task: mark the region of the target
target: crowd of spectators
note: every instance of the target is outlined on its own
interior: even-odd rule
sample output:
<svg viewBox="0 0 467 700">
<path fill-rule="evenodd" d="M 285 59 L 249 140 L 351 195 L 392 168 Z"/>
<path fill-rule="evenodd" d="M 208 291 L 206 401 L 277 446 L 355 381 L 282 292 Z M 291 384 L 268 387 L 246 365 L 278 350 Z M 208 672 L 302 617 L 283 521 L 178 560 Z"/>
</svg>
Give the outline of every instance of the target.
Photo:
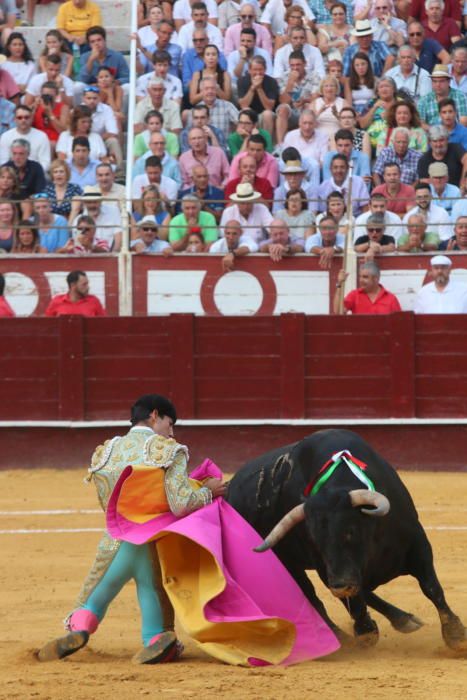
<svg viewBox="0 0 467 700">
<path fill-rule="evenodd" d="M 343 250 L 346 241 L 370 263 L 383 254 L 466 250 L 465 229 L 467 174 L 467 10 L 459 0 L 226 0 L 140 1 L 138 18 L 136 102 L 133 125 L 127 123 L 129 71 L 125 55 L 109 47 L 98 1 L 66 0 L 57 11 L 56 28 L 47 31 L 40 55 L 33 56 L 18 23 L 14 0 L 0 0 L 2 10 L 0 73 L 0 252 L 18 254 L 50 253 L 80 256 L 120 251 L 125 227 L 125 129 L 135 141 L 129 212 L 130 249 L 136 254 L 220 253 L 225 271 L 233 269 L 235 257 L 264 252 L 277 262 L 296 253 L 316 254 L 325 269 Z M 36 0 L 27 0 L 27 24 L 33 24 Z"/>
</svg>

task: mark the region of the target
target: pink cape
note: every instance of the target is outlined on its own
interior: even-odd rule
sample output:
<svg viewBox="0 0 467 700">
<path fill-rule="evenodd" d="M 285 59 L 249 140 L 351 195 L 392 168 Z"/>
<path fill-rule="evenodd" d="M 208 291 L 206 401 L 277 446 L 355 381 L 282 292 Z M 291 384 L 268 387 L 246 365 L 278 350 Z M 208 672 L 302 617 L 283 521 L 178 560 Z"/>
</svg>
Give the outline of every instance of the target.
<svg viewBox="0 0 467 700">
<path fill-rule="evenodd" d="M 204 603 L 202 614 L 210 630 L 215 623 L 250 623 L 254 621 L 287 621 L 292 632 L 286 654 L 280 659 L 272 652 L 258 657 L 250 653 L 245 658 L 248 665 L 266 665 L 270 663 L 292 664 L 319 657 L 336 651 L 340 645 L 334 634 L 311 605 L 297 584 L 273 552 L 255 553 L 252 549 L 263 541 L 260 535 L 227 503 L 221 498 L 183 518 L 177 518 L 171 513 L 165 513 L 144 523 L 132 522 L 120 514 L 118 508 L 119 495 L 126 480 L 133 472 L 130 465 L 122 473 L 109 500 L 107 511 L 107 528 L 113 538 L 139 545 L 168 534 L 186 538 L 208 552 L 215 560 L 225 580 L 222 591 Z M 190 474 L 190 478 L 201 479 L 209 477 L 222 478 L 220 469 L 210 460 L 206 460 Z M 233 663 L 243 663 L 216 652 L 219 643 L 203 645 L 204 633 L 198 640 L 208 653 Z M 190 632 L 190 625 L 184 624 L 183 614 L 172 599 L 182 626 Z M 277 626 L 275 638 L 271 637 L 271 648 L 278 645 Z M 228 649 L 229 641 L 223 636 L 221 643 Z M 166 570 L 164 580 L 170 580 L 170 570 Z M 232 636 L 239 626 L 232 625 Z M 171 591 L 166 586 L 167 593 L 171 598 Z M 229 646 L 234 647 L 238 639 Z"/>
</svg>

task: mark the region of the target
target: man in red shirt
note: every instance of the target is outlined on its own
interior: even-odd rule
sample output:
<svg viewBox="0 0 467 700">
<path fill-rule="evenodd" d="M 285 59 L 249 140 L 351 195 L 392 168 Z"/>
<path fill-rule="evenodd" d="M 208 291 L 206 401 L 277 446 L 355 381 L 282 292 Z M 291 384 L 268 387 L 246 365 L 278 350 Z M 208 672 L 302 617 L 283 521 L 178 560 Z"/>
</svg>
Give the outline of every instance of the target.
<svg viewBox="0 0 467 700">
<path fill-rule="evenodd" d="M 224 191 L 225 199 L 228 200 L 231 194 L 235 193 L 238 184 L 245 183 L 250 183 L 255 191 L 259 192 L 262 196 L 262 202 L 271 208 L 272 202 L 274 196 L 273 189 L 269 180 L 257 176 L 257 160 L 251 155 L 244 154 L 239 163 L 239 177 L 230 180 L 226 185 Z"/>
<path fill-rule="evenodd" d="M 401 175 L 399 163 L 394 162 L 385 164 L 383 175 L 384 184 L 375 187 L 372 191 L 372 196 L 375 194 L 383 194 L 387 200 L 387 210 L 392 212 L 398 215 L 402 218 L 415 204 L 415 189 L 410 185 L 401 183 Z"/>
<path fill-rule="evenodd" d="M 55 296 L 51 301 L 46 310 L 45 315 L 51 317 L 55 317 L 65 315 L 80 315 L 88 317 L 106 316 L 106 313 L 99 300 L 96 296 L 89 294 L 89 281 L 85 272 L 76 270 L 71 272 L 67 275 L 68 293 Z"/>
<path fill-rule="evenodd" d="M 344 299 L 344 314 L 350 313 L 355 314 L 384 314 L 401 311 L 399 302 L 395 295 L 389 292 L 379 283 L 380 271 L 377 265 L 372 261 L 367 261 L 359 268 L 359 277 L 360 287 L 350 292 Z M 348 275 L 344 270 L 340 270 L 338 274 L 338 280 L 336 286 L 336 292 L 334 298 L 334 314 L 340 314 L 340 296 L 342 287 Z"/>
<path fill-rule="evenodd" d="M 4 275 L 0 273 L 0 318 L 10 318 L 15 317 L 15 313 L 7 301 L 4 297 L 5 281 Z"/>
</svg>

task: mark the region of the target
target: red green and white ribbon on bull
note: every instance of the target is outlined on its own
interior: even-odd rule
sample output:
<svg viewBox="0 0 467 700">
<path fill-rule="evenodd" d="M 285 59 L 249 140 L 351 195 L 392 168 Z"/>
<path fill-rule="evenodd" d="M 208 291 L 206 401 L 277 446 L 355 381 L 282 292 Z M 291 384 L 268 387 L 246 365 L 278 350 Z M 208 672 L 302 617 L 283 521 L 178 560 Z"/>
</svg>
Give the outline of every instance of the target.
<svg viewBox="0 0 467 700">
<path fill-rule="evenodd" d="M 347 450 L 343 450 L 332 455 L 331 459 L 326 462 L 320 470 L 318 474 L 306 487 L 304 492 L 304 496 L 315 495 L 320 489 L 331 477 L 339 466 L 346 465 L 358 480 L 370 491 L 376 491 L 375 487 L 372 481 L 366 473 L 367 465 L 363 462 L 355 457 Z"/>
</svg>

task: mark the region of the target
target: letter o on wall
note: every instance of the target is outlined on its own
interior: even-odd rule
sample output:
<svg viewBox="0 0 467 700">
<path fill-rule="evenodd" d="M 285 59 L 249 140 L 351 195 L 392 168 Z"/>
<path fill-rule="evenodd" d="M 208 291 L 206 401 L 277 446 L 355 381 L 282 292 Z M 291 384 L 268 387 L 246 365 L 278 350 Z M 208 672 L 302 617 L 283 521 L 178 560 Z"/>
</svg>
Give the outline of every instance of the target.
<svg viewBox="0 0 467 700">
<path fill-rule="evenodd" d="M 36 286 L 33 280 L 29 277 L 23 274 L 15 272 L 5 273 L 5 297 L 17 316 L 22 317 L 32 316 L 39 302 L 39 294 Z"/>
</svg>

